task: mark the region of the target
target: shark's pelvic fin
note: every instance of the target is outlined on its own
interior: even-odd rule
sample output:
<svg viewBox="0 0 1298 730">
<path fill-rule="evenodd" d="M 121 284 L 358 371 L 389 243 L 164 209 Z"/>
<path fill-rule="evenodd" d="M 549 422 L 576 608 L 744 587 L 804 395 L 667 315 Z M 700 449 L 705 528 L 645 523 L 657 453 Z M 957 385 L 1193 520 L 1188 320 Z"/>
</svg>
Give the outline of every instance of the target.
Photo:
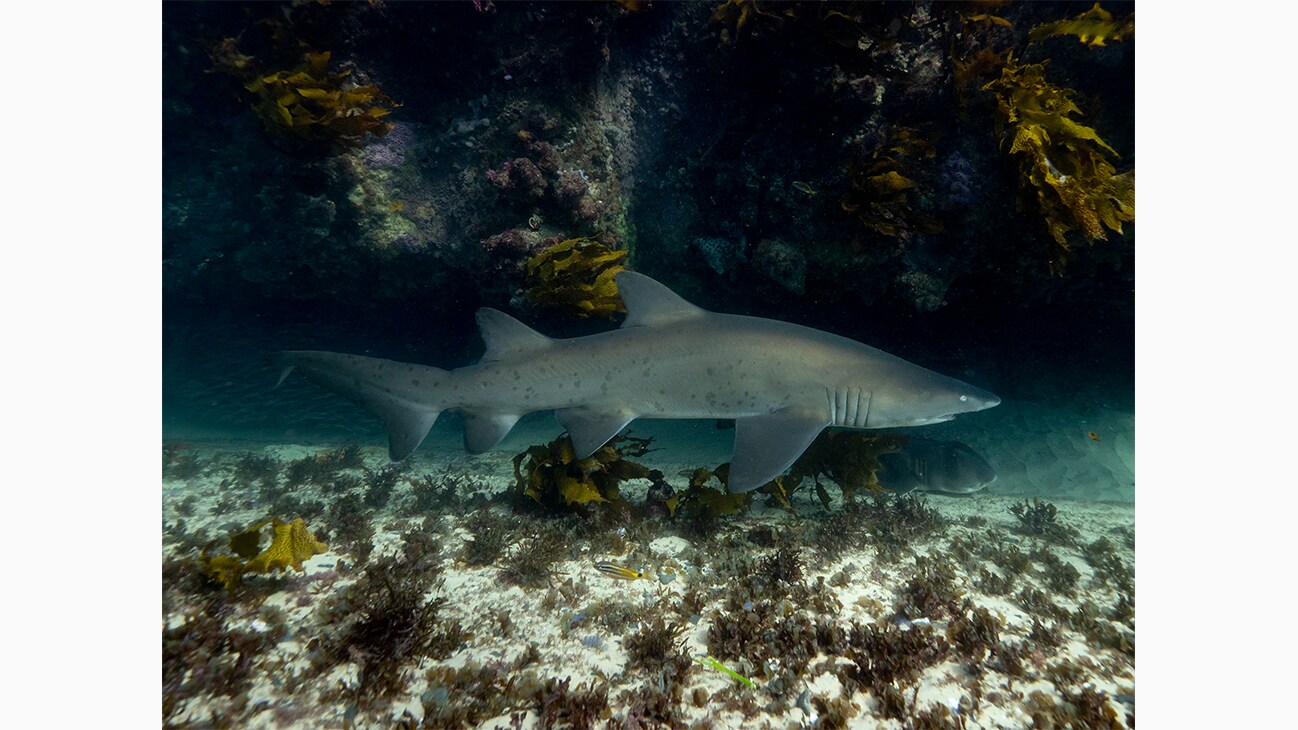
<svg viewBox="0 0 1298 730">
<path fill-rule="evenodd" d="M 481 336 L 486 344 L 486 351 L 482 358 L 482 362 L 498 361 L 509 357 L 537 351 L 550 346 L 553 340 L 501 311 L 489 308 L 482 308 L 477 311 L 476 318 Z"/>
<path fill-rule="evenodd" d="M 346 397 L 379 416 L 387 426 L 389 437 L 389 454 L 393 461 L 403 460 L 421 444 L 442 409 L 428 400 L 449 373 L 437 368 L 366 357 L 326 352 L 302 351 L 289 351 L 276 354 L 275 361 L 283 370 L 284 375 L 296 369 L 314 382 Z"/>
<path fill-rule="evenodd" d="M 577 458 L 586 458 L 604 445 L 636 416 L 626 410 L 583 407 L 555 410 L 555 416 L 563 427 L 567 430 Z"/>
<path fill-rule="evenodd" d="M 622 271 L 617 274 L 616 281 L 619 293 L 627 309 L 627 316 L 622 326 L 624 328 L 665 324 L 685 319 L 707 315 L 706 311 L 686 301 L 662 284 L 645 275 L 629 271 Z"/>
<path fill-rule="evenodd" d="M 473 453 L 483 453 L 493 448 L 505 438 L 520 417 L 519 415 L 476 412 L 466 412 L 465 416 L 464 441 L 466 449 Z"/>
<path fill-rule="evenodd" d="M 784 409 L 770 414 L 736 419 L 734 452 L 729 470 L 728 487 L 730 492 L 748 492 L 760 487 L 781 474 L 800 456 L 822 430 L 831 423 L 828 414 Z"/>
</svg>

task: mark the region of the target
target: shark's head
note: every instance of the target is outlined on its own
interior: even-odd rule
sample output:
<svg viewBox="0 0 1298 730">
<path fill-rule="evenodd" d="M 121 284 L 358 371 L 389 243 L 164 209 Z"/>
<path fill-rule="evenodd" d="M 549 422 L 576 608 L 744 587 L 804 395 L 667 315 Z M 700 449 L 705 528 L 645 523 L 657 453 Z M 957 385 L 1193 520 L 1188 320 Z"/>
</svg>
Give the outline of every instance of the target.
<svg viewBox="0 0 1298 730">
<path fill-rule="evenodd" d="M 1001 399 L 994 394 L 950 377 L 917 367 L 902 371 L 896 375 L 906 381 L 876 390 L 870 399 L 867 428 L 891 428 L 927 425 L 951 420 L 957 415 L 979 411 L 999 405 Z"/>
<path fill-rule="evenodd" d="M 928 485 L 930 489 L 951 493 L 970 493 L 980 490 L 997 479 L 997 473 L 991 465 L 970 447 L 958 442 L 940 442 L 929 460 Z"/>
<path fill-rule="evenodd" d="M 881 454 L 877 457 L 882 467 L 878 476 L 882 485 L 898 493 L 904 493 L 916 488 L 955 494 L 969 494 L 979 491 L 997 479 L 997 472 L 987 461 L 970 447 L 960 442 L 934 440 L 912 435 L 898 451 Z"/>
</svg>

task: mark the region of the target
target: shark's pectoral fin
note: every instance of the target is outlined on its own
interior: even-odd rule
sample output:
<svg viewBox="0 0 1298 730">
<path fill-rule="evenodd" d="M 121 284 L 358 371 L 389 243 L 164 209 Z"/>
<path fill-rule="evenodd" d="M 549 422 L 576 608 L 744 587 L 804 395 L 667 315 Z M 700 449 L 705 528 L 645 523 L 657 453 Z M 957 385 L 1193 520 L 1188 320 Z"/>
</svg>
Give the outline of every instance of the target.
<svg viewBox="0 0 1298 730">
<path fill-rule="evenodd" d="M 519 419 L 520 415 L 477 412 L 465 413 L 464 440 L 466 449 L 473 453 L 483 453 L 493 448 L 505 438 Z"/>
<path fill-rule="evenodd" d="M 357 403 L 380 417 L 386 424 L 389 436 L 389 456 L 394 461 L 404 460 L 420 445 L 442 410 L 435 401 L 439 385 L 449 374 L 436 368 L 360 356 L 318 351 L 286 351 L 277 353 L 273 361 L 283 369 L 280 381 L 295 369 L 312 381 Z"/>
<path fill-rule="evenodd" d="M 807 411 L 795 411 L 786 409 L 765 415 L 737 419 L 734 453 L 730 466 L 728 486 L 730 492 L 748 492 L 760 487 L 782 473 L 800 456 L 831 420 L 827 414 Z"/>
<path fill-rule="evenodd" d="M 635 415 L 623 409 L 603 409 L 587 407 L 577 407 L 554 411 L 556 417 L 569 434 L 577 458 L 585 458 L 604 445 L 633 419 Z"/>
</svg>

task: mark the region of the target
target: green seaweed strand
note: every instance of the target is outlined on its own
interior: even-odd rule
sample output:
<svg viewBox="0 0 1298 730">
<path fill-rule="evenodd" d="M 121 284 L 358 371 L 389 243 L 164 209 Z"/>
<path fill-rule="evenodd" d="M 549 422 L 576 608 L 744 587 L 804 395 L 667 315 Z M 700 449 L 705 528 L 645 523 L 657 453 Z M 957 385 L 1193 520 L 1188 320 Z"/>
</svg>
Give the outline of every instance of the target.
<svg viewBox="0 0 1298 730">
<path fill-rule="evenodd" d="M 704 658 L 698 657 L 695 658 L 696 663 L 702 664 L 716 670 L 723 672 L 728 675 L 751 688 L 755 687 L 754 683 L 746 677 L 725 666 L 721 662 L 709 655 Z"/>
</svg>

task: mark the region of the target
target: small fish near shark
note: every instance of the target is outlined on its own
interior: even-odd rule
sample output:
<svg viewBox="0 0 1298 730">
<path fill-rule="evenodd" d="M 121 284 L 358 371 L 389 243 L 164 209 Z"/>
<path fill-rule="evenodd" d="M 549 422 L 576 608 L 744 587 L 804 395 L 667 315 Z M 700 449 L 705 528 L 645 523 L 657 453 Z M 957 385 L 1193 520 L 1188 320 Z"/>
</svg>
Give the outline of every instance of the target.
<svg viewBox="0 0 1298 730">
<path fill-rule="evenodd" d="M 403 460 L 419 446 L 442 411 L 454 408 L 464 414 L 466 449 L 481 453 L 497 445 L 524 414 L 551 409 L 570 437 L 578 459 L 591 455 L 636 418 L 683 419 L 735 419 L 736 431 L 728 485 L 732 493 L 755 490 L 785 471 L 825 427 L 876 429 L 934 424 L 1000 404 L 998 396 L 853 340 L 808 327 L 765 318 L 710 312 L 691 304 L 649 276 L 623 270 L 615 279 L 628 313 L 619 330 L 568 339 L 548 338 L 501 311 L 484 307 L 475 315 L 487 350 L 478 363 L 452 370 L 346 354 L 316 351 L 286 351 L 275 354 L 282 382 L 293 370 L 375 413 L 388 426 L 390 459 Z"/>
</svg>

